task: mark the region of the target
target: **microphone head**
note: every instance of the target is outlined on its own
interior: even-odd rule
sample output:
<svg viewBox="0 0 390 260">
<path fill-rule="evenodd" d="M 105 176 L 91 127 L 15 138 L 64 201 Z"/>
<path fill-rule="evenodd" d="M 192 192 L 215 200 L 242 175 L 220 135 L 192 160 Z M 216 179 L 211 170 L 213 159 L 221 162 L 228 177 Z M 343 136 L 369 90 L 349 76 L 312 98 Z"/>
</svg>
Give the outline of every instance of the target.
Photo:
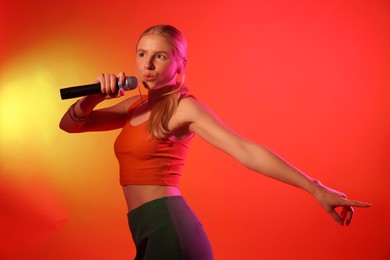
<svg viewBox="0 0 390 260">
<path fill-rule="evenodd" d="M 125 83 L 122 88 L 126 91 L 130 90 L 134 90 L 138 86 L 138 82 L 137 78 L 133 76 L 129 76 L 128 78 L 127 76 Z"/>
</svg>

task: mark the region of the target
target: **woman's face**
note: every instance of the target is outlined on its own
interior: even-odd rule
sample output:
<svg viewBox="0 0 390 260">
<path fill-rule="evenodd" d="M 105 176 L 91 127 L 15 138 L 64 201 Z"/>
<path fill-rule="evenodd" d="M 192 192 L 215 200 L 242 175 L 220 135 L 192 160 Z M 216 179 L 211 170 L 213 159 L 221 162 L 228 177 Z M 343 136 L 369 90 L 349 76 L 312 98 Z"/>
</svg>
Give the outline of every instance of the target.
<svg viewBox="0 0 390 260">
<path fill-rule="evenodd" d="M 137 71 L 137 75 L 147 89 L 157 89 L 166 86 L 176 84 L 176 80 L 178 68 L 177 62 L 173 53 L 173 47 L 167 39 L 156 34 L 150 34 L 142 37 L 139 41 L 137 47 L 136 63 Z"/>
</svg>

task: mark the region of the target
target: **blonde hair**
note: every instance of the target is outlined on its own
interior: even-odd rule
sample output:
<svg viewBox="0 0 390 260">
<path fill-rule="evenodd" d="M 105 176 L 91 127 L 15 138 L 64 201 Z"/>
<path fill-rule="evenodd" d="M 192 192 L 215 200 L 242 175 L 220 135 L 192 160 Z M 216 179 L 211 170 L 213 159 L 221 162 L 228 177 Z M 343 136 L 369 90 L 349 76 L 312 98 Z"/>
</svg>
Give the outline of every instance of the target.
<svg viewBox="0 0 390 260">
<path fill-rule="evenodd" d="M 159 139 L 167 138 L 171 133 L 168 128 L 168 123 L 175 112 L 178 106 L 180 100 L 184 95 L 188 93 L 188 90 L 184 84 L 185 74 L 185 69 L 187 61 L 187 42 L 183 34 L 176 28 L 170 25 L 156 25 L 145 30 L 141 35 L 139 39 L 147 35 L 156 34 L 165 38 L 170 42 L 173 48 L 173 54 L 179 67 L 178 73 L 183 75 L 181 82 L 177 84 L 176 88 L 163 94 L 159 100 L 153 105 L 147 126 L 148 130 L 152 137 Z"/>
</svg>

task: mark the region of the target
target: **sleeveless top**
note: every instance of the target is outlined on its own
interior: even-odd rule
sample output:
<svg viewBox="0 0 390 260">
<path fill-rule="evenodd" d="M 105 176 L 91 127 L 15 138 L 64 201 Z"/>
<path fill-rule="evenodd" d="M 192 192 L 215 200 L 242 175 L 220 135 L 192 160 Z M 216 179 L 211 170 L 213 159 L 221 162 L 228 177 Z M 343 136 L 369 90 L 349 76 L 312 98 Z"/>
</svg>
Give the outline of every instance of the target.
<svg viewBox="0 0 390 260">
<path fill-rule="evenodd" d="M 155 185 L 180 186 L 180 179 L 189 148 L 189 144 L 193 135 L 183 140 L 157 139 L 153 137 L 148 133 L 147 126 L 147 121 L 135 126 L 131 125 L 130 120 L 132 114 L 135 108 L 143 102 L 141 98 L 130 106 L 128 111 L 126 123 L 114 144 L 115 154 L 118 160 L 120 169 L 120 185 Z"/>
</svg>

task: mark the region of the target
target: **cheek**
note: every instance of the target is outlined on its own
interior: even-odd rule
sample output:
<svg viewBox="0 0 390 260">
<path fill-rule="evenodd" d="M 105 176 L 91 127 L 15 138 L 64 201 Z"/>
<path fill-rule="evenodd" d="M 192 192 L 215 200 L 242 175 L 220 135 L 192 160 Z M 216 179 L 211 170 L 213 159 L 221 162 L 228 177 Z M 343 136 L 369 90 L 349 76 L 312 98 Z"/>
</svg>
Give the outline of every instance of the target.
<svg viewBox="0 0 390 260">
<path fill-rule="evenodd" d="M 172 80 L 172 78 L 174 78 L 177 71 L 177 68 L 174 66 L 170 66 L 166 68 L 165 68 L 164 72 L 164 76 L 165 80 Z"/>
<path fill-rule="evenodd" d="M 136 73 L 139 77 L 140 76 L 142 75 L 143 65 L 140 63 L 142 62 L 136 61 L 135 68 L 136 66 L 135 70 L 136 68 Z"/>
<path fill-rule="evenodd" d="M 178 71 L 178 67 L 176 63 L 174 62 L 171 63 L 165 67 L 165 69 L 166 73 L 171 75 L 176 73 Z"/>
<path fill-rule="evenodd" d="M 166 70 L 170 73 L 168 74 L 172 74 L 176 73 L 177 69 L 177 67 L 175 66 L 171 66 Z"/>
</svg>

